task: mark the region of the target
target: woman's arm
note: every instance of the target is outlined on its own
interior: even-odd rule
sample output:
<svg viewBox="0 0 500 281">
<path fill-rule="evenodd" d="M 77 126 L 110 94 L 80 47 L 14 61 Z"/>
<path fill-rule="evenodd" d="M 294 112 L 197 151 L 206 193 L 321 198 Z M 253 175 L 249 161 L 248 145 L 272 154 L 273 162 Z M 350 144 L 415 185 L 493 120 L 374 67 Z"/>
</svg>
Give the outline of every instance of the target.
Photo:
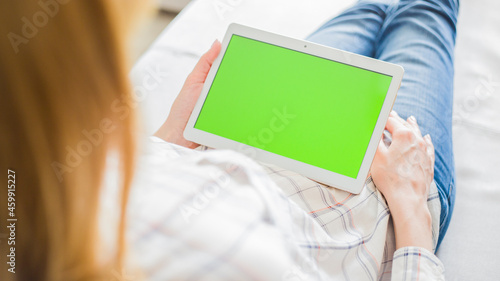
<svg viewBox="0 0 500 281">
<path fill-rule="evenodd" d="M 431 252 L 433 251 L 432 238 L 432 220 L 427 204 L 427 200 L 434 173 L 434 148 L 429 134 L 423 137 L 415 118 L 411 117 L 405 121 L 392 111 L 385 128 L 392 134 L 392 144 L 388 147 L 381 141 L 371 168 L 371 173 L 375 184 L 386 199 L 393 219 L 395 232 L 397 249 L 412 246 L 425 248 Z"/>
<path fill-rule="evenodd" d="M 415 118 L 411 117 L 405 121 L 392 111 L 385 128 L 392 134 L 392 144 L 388 147 L 381 141 L 371 168 L 372 178 L 376 186 L 382 193 L 386 199 L 393 219 L 396 242 L 396 251 L 393 256 L 391 280 L 444 280 L 444 267 L 437 257 L 433 253 L 432 230 L 432 220 L 427 204 L 427 200 L 434 173 L 434 148 L 429 134 L 423 137 Z"/>
</svg>

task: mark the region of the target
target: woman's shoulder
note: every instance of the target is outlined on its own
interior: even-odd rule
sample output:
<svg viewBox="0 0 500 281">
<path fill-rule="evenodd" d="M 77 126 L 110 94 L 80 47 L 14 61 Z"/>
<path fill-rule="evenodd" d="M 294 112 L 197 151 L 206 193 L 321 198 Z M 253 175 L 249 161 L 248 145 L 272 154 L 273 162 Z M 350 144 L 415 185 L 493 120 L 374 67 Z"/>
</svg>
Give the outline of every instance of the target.
<svg viewBox="0 0 500 281">
<path fill-rule="evenodd" d="M 183 279 L 198 274 L 214 274 L 214 278 L 225 276 L 241 276 L 240 268 L 233 266 L 238 263 L 245 263 L 254 267 L 250 272 L 257 272 L 260 267 L 268 267 L 267 273 L 278 278 L 277 267 L 272 265 L 273 257 L 263 258 L 262 253 L 263 244 L 275 246 L 285 242 L 283 231 L 277 231 L 274 222 L 277 216 L 275 206 L 286 202 L 261 166 L 245 156 L 232 151 L 220 150 L 191 150 L 161 141 L 153 141 L 141 156 L 133 189 L 130 198 L 127 232 L 133 253 L 140 254 L 142 260 L 136 261 L 148 276 L 161 276 L 160 279 L 179 278 Z M 214 264 L 219 270 L 203 272 L 205 264 Z M 232 248 L 238 249 L 239 255 L 234 262 L 231 253 L 227 254 Z"/>
</svg>

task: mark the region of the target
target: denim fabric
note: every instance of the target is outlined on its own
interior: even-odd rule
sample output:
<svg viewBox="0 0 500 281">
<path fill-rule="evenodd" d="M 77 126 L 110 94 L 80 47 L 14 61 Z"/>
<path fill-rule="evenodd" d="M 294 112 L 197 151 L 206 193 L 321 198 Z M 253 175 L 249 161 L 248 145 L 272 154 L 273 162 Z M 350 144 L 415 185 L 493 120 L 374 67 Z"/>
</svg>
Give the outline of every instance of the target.
<svg viewBox="0 0 500 281">
<path fill-rule="evenodd" d="M 430 134 L 434 144 L 436 157 L 434 179 L 439 191 L 441 205 L 440 232 L 437 248 L 439 246 L 447 230 L 452 215 L 455 196 L 455 177 L 452 141 L 452 118 L 454 61 L 453 57 L 456 33 L 456 27 L 459 5 L 458 1 L 411 1 L 407 0 L 395 1 L 361 1 L 326 23 L 306 39 L 310 41 L 404 66 L 405 72 L 401 86 L 393 109 L 404 119 L 411 115 L 415 116 L 423 134 Z"/>
</svg>

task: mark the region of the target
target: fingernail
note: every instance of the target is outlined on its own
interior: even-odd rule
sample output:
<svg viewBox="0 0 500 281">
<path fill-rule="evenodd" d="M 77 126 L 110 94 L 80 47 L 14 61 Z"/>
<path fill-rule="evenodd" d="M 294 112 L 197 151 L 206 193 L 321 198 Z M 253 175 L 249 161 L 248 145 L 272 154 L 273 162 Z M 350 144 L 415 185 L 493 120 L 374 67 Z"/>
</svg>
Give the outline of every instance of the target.
<svg viewBox="0 0 500 281">
<path fill-rule="evenodd" d="M 397 112 L 396 112 L 392 110 L 390 113 L 391 116 L 398 116 Z"/>
<path fill-rule="evenodd" d="M 426 137 L 430 140 L 432 140 L 430 134 L 427 134 Z"/>
<path fill-rule="evenodd" d="M 416 123 L 418 121 L 416 119 L 413 115 L 409 117 L 409 120 Z"/>
<path fill-rule="evenodd" d="M 215 46 L 217 42 L 219 42 L 217 38 L 213 43 L 211 47 L 214 47 Z"/>
</svg>

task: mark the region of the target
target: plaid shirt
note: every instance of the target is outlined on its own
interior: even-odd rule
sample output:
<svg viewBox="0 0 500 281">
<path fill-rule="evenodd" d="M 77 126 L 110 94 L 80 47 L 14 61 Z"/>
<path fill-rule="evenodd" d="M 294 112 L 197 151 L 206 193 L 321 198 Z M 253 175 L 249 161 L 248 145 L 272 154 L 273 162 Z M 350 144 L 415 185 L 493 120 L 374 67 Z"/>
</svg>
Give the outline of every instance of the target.
<svg viewBox="0 0 500 281">
<path fill-rule="evenodd" d="M 356 195 L 322 185 L 298 174 L 270 165 L 258 164 L 244 156 L 233 151 L 200 149 L 191 150 L 168 143 L 153 137 L 151 144 L 140 161 L 129 208 L 128 238 L 131 244 L 133 262 L 140 267 L 147 280 L 393 280 L 444 280 L 444 267 L 434 254 L 422 248 L 408 247 L 395 251 L 394 233 L 389 210 L 383 197 L 369 177 L 361 194 Z M 438 237 L 440 205 L 436 188 L 433 183 L 428 203 L 433 219 L 433 238 L 435 246 Z"/>
</svg>

